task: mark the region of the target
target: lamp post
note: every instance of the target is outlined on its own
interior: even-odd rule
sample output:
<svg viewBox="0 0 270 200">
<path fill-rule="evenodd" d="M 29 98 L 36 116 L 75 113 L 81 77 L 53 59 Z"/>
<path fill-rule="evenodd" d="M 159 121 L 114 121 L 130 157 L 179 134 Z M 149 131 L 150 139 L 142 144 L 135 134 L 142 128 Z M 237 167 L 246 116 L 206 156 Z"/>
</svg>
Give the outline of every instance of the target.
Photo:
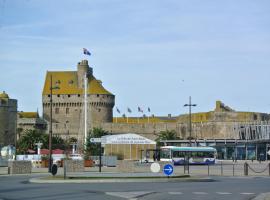
<svg viewBox="0 0 270 200">
<path fill-rule="evenodd" d="M 50 123 L 49 138 L 49 159 L 48 172 L 51 172 L 52 164 L 52 101 L 53 103 L 52 98 L 52 90 L 55 89 L 59 89 L 59 87 L 58 86 L 52 87 L 52 75 L 50 75 Z"/>
<path fill-rule="evenodd" d="M 189 143 L 191 147 L 191 141 L 192 127 L 191 111 L 191 107 L 195 107 L 196 105 L 197 104 L 192 104 L 191 101 L 191 95 L 189 98 L 189 104 L 185 104 L 184 107 L 187 107 L 188 105 L 189 109 Z"/>
</svg>

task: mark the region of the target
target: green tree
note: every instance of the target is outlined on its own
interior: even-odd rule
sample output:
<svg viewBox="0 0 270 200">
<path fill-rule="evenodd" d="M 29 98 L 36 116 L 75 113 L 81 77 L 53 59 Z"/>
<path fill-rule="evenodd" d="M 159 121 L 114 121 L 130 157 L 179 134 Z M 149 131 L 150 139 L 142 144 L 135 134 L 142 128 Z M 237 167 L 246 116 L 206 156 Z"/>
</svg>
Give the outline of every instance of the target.
<svg viewBox="0 0 270 200">
<path fill-rule="evenodd" d="M 101 138 L 103 136 L 108 135 L 108 132 L 104 130 L 101 128 L 93 128 L 93 129 L 89 131 L 88 135 L 85 146 L 84 155 L 85 159 L 89 159 L 89 156 L 92 155 L 99 155 L 99 143 L 91 143 L 90 140 L 92 138 Z"/>
<path fill-rule="evenodd" d="M 49 147 L 49 135 L 37 129 L 33 129 L 35 130 L 25 130 L 23 134 L 17 143 L 17 152 L 20 154 L 25 154 L 29 148 L 30 149 L 37 150 L 37 146 L 34 144 L 39 142 L 43 143 L 42 148 L 48 149 Z M 52 149 L 64 149 L 64 145 L 65 145 L 64 141 L 60 136 L 56 135 L 52 137 Z"/>
<path fill-rule="evenodd" d="M 40 142 L 45 143 L 43 133 L 39 130 L 25 130 L 23 135 L 21 137 L 17 143 L 18 154 L 19 153 L 26 153 L 28 149 L 36 149 L 36 147 L 35 143 Z"/>
<path fill-rule="evenodd" d="M 156 142 L 157 142 L 157 146 L 161 146 L 161 142 L 159 141 L 164 140 L 175 140 L 180 139 L 177 135 L 176 131 L 174 130 L 165 130 L 167 131 L 162 131 L 157 135 Z"/>
</svg>

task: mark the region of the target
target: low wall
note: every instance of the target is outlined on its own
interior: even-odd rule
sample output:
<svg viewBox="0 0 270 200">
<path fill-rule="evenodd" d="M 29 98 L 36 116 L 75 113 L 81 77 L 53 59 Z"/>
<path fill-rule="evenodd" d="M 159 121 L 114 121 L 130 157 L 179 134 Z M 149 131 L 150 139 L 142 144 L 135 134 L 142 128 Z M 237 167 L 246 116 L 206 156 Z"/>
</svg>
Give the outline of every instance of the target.
<svg viewBox="0 0 270 200">
<path fill-rule="evenodd" d="M 151 170 L 150 168 L 152 163 L 148 163 L 142 162 L 144 163 L 132 161 L 126 160 L 119 160 L 118 163 L 118 171 L 121 172 L 129 173 L 144 172 L 151 172 Z M 167 163 L 172 164 L 168 162 L 158 162 L 160 166 L 160 172 L 162 172 L 164 165 L 169 164 Z"/>
<path fill-rule="evenodd" d="M 11 174 L 30 174 L 32 170 L 32 165 L 31 161 L 9 161 L 8 164 L 8 173 Z"/>
<path fill-rule="evenodd" d="M 84 160 L 64 160 L 64 167 L 66 167 L 66 172 L 84 172 Z"/>
</svg>

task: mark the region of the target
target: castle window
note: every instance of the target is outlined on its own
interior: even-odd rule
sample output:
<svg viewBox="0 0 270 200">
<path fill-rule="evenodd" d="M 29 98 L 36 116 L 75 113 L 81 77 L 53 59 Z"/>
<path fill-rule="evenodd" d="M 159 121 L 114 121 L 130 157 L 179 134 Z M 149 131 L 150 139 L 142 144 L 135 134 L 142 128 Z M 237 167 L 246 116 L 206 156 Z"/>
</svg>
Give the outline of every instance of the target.
<svg viewBox="0 0 270 200">
<path fill-rule="evenodd" d="M 68 97 L 70 97 L 70 94 L 68 94 Z"/>
<path fill-rule="evenodd" d="M 47 96 L 50 97 L 50 95 Z"/>
<path fill-rule="evenodd" d="M 78 94 L 78 97 L 80 97 L 80 94 Z"/>
<path fill-rule="evenodd" d="M 66 114 L 69 114 L 69 108 L 66 108 Z"/>
<path fill-rule="evenodd" d="M 102 111 L 100 110 L 102 109 L 98 109 L 98 112 Z"/>
<path fill-rule="evenodd" d="M 257 120 L 257 116 L 258 115 L 254 114 L 253 119 L 256 120 Z"/>
<path fill-rule="evenodd" d="M 59 108 L 55 108 L 55 114 L 59 114 Z"/>
<path fill-rule="evenodd" d="M 71 81 L 68 82 L 70 85 L 73 84 L 73 80 L 69 80 Z"/>
<path fill-rule="evenodd" d="M 99 97 L 99 94 L 97 94 L 97 97 Z"/>
<path fill-rule="evenodd" d="M 59 93 L 57 96 L 58 97 L 60 97 Z"/>
</svg>

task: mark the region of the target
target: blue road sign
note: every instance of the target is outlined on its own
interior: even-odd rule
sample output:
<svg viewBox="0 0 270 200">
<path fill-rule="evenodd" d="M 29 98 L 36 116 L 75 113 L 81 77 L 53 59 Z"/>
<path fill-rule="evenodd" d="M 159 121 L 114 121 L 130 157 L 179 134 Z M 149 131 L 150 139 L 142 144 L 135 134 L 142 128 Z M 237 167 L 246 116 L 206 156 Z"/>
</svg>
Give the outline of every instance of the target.
<svg viewBox="0 0 270 200">
<path fill-rule="evenodd" d="M 163 173 L 168 176 L 170 176 L 173 172 L 173 166 L 170 164 L 166 164 L 163 169 Z"/>
</svg>

